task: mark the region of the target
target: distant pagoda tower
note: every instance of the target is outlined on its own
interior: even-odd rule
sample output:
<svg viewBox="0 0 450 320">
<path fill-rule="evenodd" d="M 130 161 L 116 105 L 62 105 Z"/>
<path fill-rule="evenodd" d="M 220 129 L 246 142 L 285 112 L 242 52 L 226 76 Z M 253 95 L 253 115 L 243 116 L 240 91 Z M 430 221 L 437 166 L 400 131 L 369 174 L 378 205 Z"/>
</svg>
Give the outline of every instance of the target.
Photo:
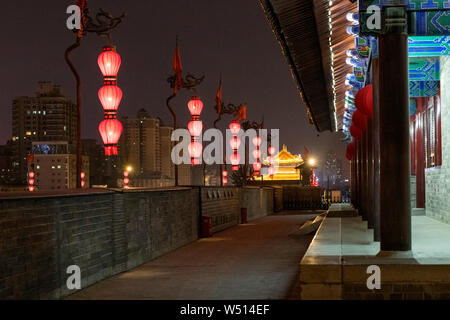
<svg viewBox="0 0 450 320">
<path fill-rule="evenodd" d="M 300 181 L 300 170 L 295 168 L 304 163 L 304 161 L 301 155 L 294 155 L 290 153 L 287 148 L 284 144 L 282 150 L 278 154 L 274 156 L 276 172 L 273 177 L 269 175 L 265 175 L 262 177 L 255 177 L 255 180 L 258 181 L 264 180 L 265 181 L 271 180 L 276 181 Z M 263 160 L 263 165 L 269 166 L 269 159 L 268 157 Z"/>
</svg>

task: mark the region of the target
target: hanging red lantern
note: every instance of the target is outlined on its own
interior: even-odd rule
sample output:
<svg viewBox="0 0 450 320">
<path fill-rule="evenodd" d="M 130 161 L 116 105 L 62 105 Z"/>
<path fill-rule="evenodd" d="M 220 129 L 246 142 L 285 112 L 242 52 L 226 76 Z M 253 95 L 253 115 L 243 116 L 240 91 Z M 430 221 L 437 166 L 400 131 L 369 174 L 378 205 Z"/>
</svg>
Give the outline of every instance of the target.
<svg viewBox="0 0 450 320">
<path fill-rule="evenodd" d="M 35 189 L 35 187 L 33 186 L 29 186 L 28 188 L 30 192 L 33 192 Z"/>
<path fill-rule="evenodd" d="M 197 165 L 200 164 L 200 159 L 202 155 L 203 147 L 201 143 L 197 142 L 191 142 L 188 147 L 188 151 L 191 158 L 191 162 L 193 165 Z"/>
<path fill-rule="evenodd" d="M 261 156 L 261 151 L 259 150 L 254 150 L 253 152 L 253 156 L 255 159 L 259 159 Z"/>
<path fill-rule="evenodd" d="M 364 89 L 359 90 L 355 97 L 355 104 L 356 108 L 364 114 L 369 117 L 373 117 L 373 88 L 372 84 L 370 84 L 363 88 Z"/>
<path fill-rule="evenodd" d="M 271 146 L 268 148 L 269 155 L 275 155 L 276 149 L 275 151 L 275 147 Z"/>
<path fill-rule="evenodd" d="M 352 124 L 358 127 L 363 132 L 367 130 L 367 116 L 360 111 L 361 110 L 355 110 L 352 116 Z"/>
<path fill-rule="evenodd" d="M 188 124 L 188 129 L 192 137 L 198 137 L 201 135 L 203 128 L 203 126 L 202 121 L 196 120 L 192 121 L 191 120 Z"/>
<path fill-rule="evenodd" d="M 232 169 L 233 171 L 237 171 L 239 167 L 240 161 L 241 159 L 239 154 L 235 153 L 230 156 L 230 161 L 232 165 Z"/>
<path fill-rule="evenodd" d="M 117 111 L 123 96 L 123 92 L 122 91 L 118 86 L 114 85 L 106 85 L 101 88 L 98 93 L 98 96 L 100 100 L 103 107 L 104 111 Z"/>
<path fill-rule="evenodd" d="M 29 172 L 28 174 L 29 178 L 33 179 L 35 177 L 35 173 L 33 172 Z"/>
<path fill-rule="evenodd" d="M 253 138 L 252 142 L 255 147 L 259 147 L 261 145 L 262 141 L 263 140 L 259 137 L 257 136 Z"/>
<path fill-rule="evenodd" d="M 223 171 L 222 173 L 223 177 L 227 177 L 228 176 L 228 172 L 227 171 Z"/>
<path fill-rule="evenodd" d="M 120 55 L 116 51 L 116 47 L 112 46 L 105 46 L 102 53 L 98 56 L 98 64 L 100 69 L 102 73 L 105 78 L 113 77 L 113 78 L 117 77 L 118 72 L 121 64 L 121 59 Z"/>
<path fill-rule="evenodd" d="M 238 135 L 241 127 L 239 123 L 240 122 L 234 121 L 232 121 L 229 126 L 230 130 L 233 136 L 234 135 Z"/>
<path fill-rule="evenodd" d="M 203 103 L 200 99 L 199 97 L 194 96 L 188 103 L 188 108 L 192 116 L 200 116 L 201 113 L 203 108 Z"/>
<path fill-rule="evenodd" d="M 123 126 L 122 126 L 121 122 L 116 119 L 105 119 L 100 123 L 99 127 L 99 131 L 101 135 L 103 142 L 105 146 L 105 155 L 109 156 L 118 154 L 117 145 L 123 130 Z"/>
<path fill-rule="evenodd" d="M 350 134 L 357 140 L 361 140 L 362 138 L 362 132 L 360 128 L 354 125 L 351 125 L 350 130 Z"/>
<path fill-rule="evenodd" d="M 356 144 L 353 140 L 353 142 L 349 143 L 346 150 L 346 157 L 350 162 L 353 158 L 355 153 L 356 148 Z"/>
<path fill-rule="evenodd" d="M 259 162 L 256 162 L 253 164 L 253 168 L 255 172 L 255 174 L 259 173 L 260 169 L 261 171 L 262 164 L 258 161 Z"/>
<path fill-rule="evenodd" d="M 223 183 L 225 186 L 228 182 L 228 178 L 227 177 L 223 177 Z"/>
<path fill-rule="evenodd" d="M 230 145 L 233 150 L 238 150 L 241 144 L 241 142 L 239 138 L 235 136 L 236 137 L 231 138 L 230 141 Z"/>
</svg>

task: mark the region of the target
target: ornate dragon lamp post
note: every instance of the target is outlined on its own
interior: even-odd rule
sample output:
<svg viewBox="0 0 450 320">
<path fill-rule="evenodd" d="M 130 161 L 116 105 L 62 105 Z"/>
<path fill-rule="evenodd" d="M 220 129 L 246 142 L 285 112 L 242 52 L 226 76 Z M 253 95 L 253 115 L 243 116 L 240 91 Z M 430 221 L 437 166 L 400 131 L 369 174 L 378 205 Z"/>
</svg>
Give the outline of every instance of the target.
<svg viewBox="0 0 450 320">
<path fill-rule="evenodd" d="M 177 96 L 179 89 L 186 89 L 192 92 L 194 97 L 198 98 L 197 86 L 201 84 L 205 78 L 204 74 L 198 78 L 190 73 L 188 73 L 184 79 L 182 76 L 182 68 L 180 55 L 178 47 L 178 35 L 176 41 L 176 48 L 173 68 L 174 70 L 174 75 L 170 76 L 167 80 L 170 86 L 174 90 L 173 94 L 168 97 L 166 101 L 166 104 L 173 118 L 173 127 L 175 131 L 178 127 L 178 124 L 176 114 L 170 104 L 173 99 Z M 178 186 L 178 167 L 179 166 L 175 165 L 175 186 Z"/>
<path fill-rule="evenodd" d="M 76 42 L 66 49 L 65 54 L 65 59 L 76 80 L 77 102 L 77 141 L 76 146 L 77 188 L 82 188 L 82 152 L 81 129 L 82 97 L 82 85 L 81 78 L 71 59 L 71 53 L 76 49 L 80 47 L 82 38 L 89 33 L 95 33 L 100 36 L 106 36 L 111 45 L 111 37 L 110 33 L 120 24 L 125 16 L 125 14 L 123 14 L 119 17 L 114 18 L 111 14 L 101 9 L 96 15 L 95 21 L 89 16 L 90 12 L 87 6 L 87 0 L 78 0 L 76 4 L 80 7 L 82 15 L 81 29 L 76 32 Z"/>
</svg>

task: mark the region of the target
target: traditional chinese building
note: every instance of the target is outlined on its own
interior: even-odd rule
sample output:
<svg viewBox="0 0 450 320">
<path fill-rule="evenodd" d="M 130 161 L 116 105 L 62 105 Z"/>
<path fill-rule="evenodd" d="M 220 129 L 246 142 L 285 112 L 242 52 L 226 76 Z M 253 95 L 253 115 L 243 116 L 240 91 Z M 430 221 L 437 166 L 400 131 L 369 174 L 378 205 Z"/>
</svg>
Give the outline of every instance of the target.
<svg viewBox="0 0 450 320">
<path fill-rule="evenodd" d="M 274 156 L 274 166 L 276 169 L 276 173 L 272 176 L 267 174 L 261 177 L 255 177 L 255 180 L 259 181 L 262 180 L 289 181 L 300 181 L 300 170 L 296 168 L 305 162 L 304 161 L 300 154 L 296 155 L 291 154 L 287 149 L 285 144 L 282 149 L 278 154 Z M 269 157 L 263 160 L 264 165 L 269 166 Z"/>
</svg>

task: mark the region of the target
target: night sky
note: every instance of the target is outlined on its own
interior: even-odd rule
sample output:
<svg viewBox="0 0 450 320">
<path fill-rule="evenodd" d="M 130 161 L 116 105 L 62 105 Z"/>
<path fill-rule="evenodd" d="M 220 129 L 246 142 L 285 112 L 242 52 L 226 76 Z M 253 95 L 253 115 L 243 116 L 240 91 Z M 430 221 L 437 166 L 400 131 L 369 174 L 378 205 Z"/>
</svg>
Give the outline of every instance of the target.
<svg viewBox="0 0 450 320">
<path fill-rule="evenodd" d="M 306 111 L 290 73 L 288 65 L 257 0 L 127 0 L 88 0 L 91 12 L 96 12 L 100 7 L 116 16 L 124 12 L 128 15 L 113 34 L 113 41 L 122 57 L 122 66 L 119 73 L 119 85 L 124 92 L 124 97 L 119 108 L 119 115 L 135 116 L 137 110 L 144 108 L 153 116 L 162 118 L 167 125 L 173 123 L 164 102 L 171 91 L 166 80 L 171 73 L 176 34 L 180 36 L 180 49 L 184 72 L 190 72 L 207 75 L 199 89 L 199 93 L 205 105 L 202 117 L 205 127 L 211 127 L 216 114 L 213 106 L 220 73 L 223 79 L 223 101 L 237 104 L 248 102 L 248 120 L 261 121 L 264 114 L 266 128 L 280 128 L 281 144 L 286 144 L 292 153 L 302 153 L 305 145 L 321 161 L 328 150 L 335 150 L 348 168 L 344 155 L 345 148 L 341 134 L 326 132 L 319 135 L 307 119 Z M 65 95 L 75 99 L 75 81 L 64 59 L 64 50 L 75 41 L 75 35 L 66 28 L 66 7 L 74 4 L 76 0 L 48 0 L 42 1 L 16 0 L 2 2 L 2 14 L 0 34 L 2 41 L 0 65 L 0 107 L 3 115 L 0 120 L 0 143 L 4 144 L 11 136 L 11 110 L 12 100 L 15 96 L 33 95 L 38 81 L 47 80 L 62 85 Z M 102 77 L 97 65 L 97 57 L 107 39 L 90 33 L 83 41 L 82 46 L 73 53 L 73 60 L 80 72 L 83 82 L 83 138 L 101 139 L 96 128 L 103 117 L 102 108 L 97 96 L 97 91 L 102 85 Z M 180 125 L 185 126 L 190 116 L 186 104 L 189 98 L 185 89 L 176 98 L 174 106 L 178 113 Z M 221 124 L 226 125 L 231 119 L 226 115 Z"/>
</svg>

